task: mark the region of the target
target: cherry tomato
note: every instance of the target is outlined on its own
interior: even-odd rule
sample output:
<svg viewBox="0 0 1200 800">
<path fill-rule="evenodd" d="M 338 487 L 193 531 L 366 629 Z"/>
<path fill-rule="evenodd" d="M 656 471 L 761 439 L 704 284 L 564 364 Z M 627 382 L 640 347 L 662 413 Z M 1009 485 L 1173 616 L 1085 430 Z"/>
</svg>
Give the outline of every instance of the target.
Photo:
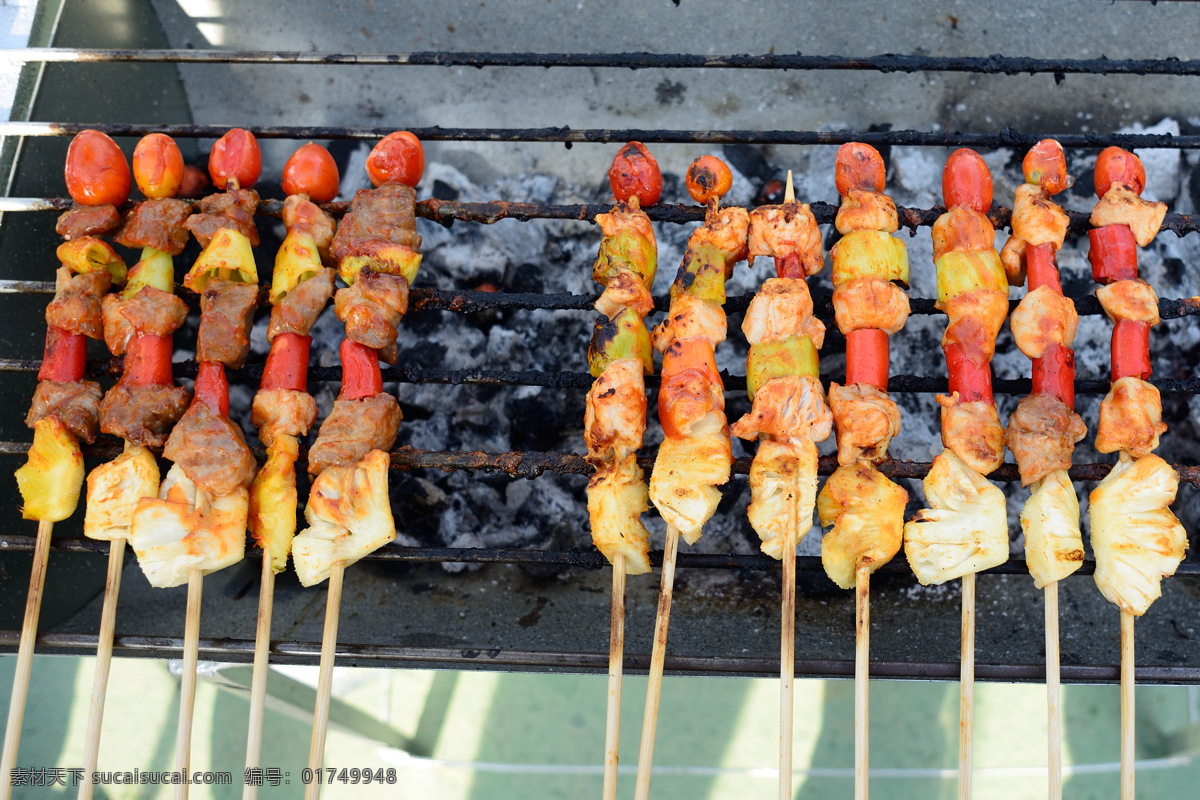
<svg viewBox="0 0 1200 800">
<path fill-rule="evenodd" d="M 686 186 L 691 197 L 698 202 L 706 204 L 712 199 L 724 196 L 732 186 L 732 174 L 728 166 L 720 159 L 711 155 L 705 155 L 695 160 L 689 168 L 686 177 Z"/>
<path fill-rule="evenodd" d="M 1094 176 L 1095 191 L 1098 198 L 1102 198 L 1113 184 L 1124 186 L 1135 194 L 1140 196 L 1145 186 L 1146 178 L 1144 168 L 1140 160 L 1135 154 L 1115 146 L 1104 149 L 1097 158 Z"/>
<path fill-rule="evenodd" d="M 399 131 L 388 135 L 373 148 L 366 161 L 368 175 L 375 186 L 380 186 L 386 183 L 400 183 L 415 188 L 423 173 L 424 167 L 423 147 L 415 135 L 407 131 Z"/>
<path fill-rule="evenodd" d="M 182 183 L 176 196 L 184 198 L 201 198 L 209 186 L 209 180 L 204 171 L 192 165 L 184 165 Z"/>
<path fill-rule="evenodd" d="M 339 172 L 335 161 L 328 151 L 321 145 L 310 142 L 297 149 L 288 160 L 283 170 L 282 187 L 287 195 L 306 193 L 314 202 L 328 202 L 336 198 L 339 188 Z"/>
<path fill-rule="evenodd" d="M 873 146 L 857 142 L 842 144 L 837 153 L 835 171 L 835 181 L 838 194 L 844 196 L 851 189 L 869 190 L 879 192 L 884 190 L 886 169 L 882 157 Z"/>
<path fill-rule="evenodd" d="M 74 201 L 81 205 L 122 205 L 128 197 L 132 185 L 130 169 L 123 152 L 111 138 L 102 132 L 90 129 L 82 131 L 74 137 L 67 151 L 64 174 L 68 191 Z"/>
<path fill-rule="evenodd" d="M 215 142 L 210 154 L 208 167 L 214 186 L 223 191 L 228 188 L 245 189 L 252 187 L 261 175 L 262 162 L 260 149 L 253 134 L 241 128 L 233 128 Z"/>
<path fill-rule="evenodd" d="M 957 205 L 966 206 L 981 214 L 986 214 L 992 205 L 992 182 L 989 169 L 979 154 L 970 149 L 962 148 L 951 154 L 945 166 L 943 174 L 943 199 L 947 208 Z"/>
<path fill-rule="evenodd" d="M 640 206 L 649 206 L 659 201 L 662 191 L 662 177 L 659 165 L 646 146 L 639 142 L 633 141 L 624 146 L 615 157 L 609 172 L 609 180 L 612 191 L 618 201 L 627 202 L 630 197 L 637 196 Z"/>
<path fill-rule="evenodd" d="M 154 133 L 143 137 L 136 146 L 132 160 L 133 174 L 139 189 L 148 198 L 164 198 L 176 196 L 183 182 L 184 172 L 184 163 L 179 149 L 172 137 L 159 133 Z"/>
<path fill-rule="evenodd" d="M 1044 139 L 1029 150 L 1023 161 L 1023 172 L 1026 182 L 1038 185 L 1051 195 L 1055 195 L 1069 187 L 1072 182 L 1067 174 L 1065 154 L 1061 145 L 1055 139 Z"/>
</svg>

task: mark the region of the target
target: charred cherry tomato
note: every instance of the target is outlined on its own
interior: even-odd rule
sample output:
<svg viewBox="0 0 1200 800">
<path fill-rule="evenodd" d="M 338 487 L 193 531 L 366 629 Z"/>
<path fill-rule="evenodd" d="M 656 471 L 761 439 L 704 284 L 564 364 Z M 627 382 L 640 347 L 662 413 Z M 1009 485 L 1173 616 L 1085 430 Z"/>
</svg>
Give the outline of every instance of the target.
<svg viewBox="0 0 1200 800">
<path fill-rule="evenodd" d="M 207 175 L 199 168 L 192 165 L 184 166 L 182 182 L 177 196 L 183 198 L 199 198 L 203 196 L 210 183 Z"/>
<path fill-rule="evenodd" d="M 1146 381 L 1152 373 L 1149 357 L 1149 331 L 1150 327 L 1149 323 L 1122 319 L 1118 319 L 1114 326 L 1111 342 L 1111 378 L 1114 383 L 1124 377 L 1133 376 Z"/>
<path fill-rule="evenodd" d="M 648 206 L 658 202 L 662 192 L 662 176 L 658 163 L 644 144 L 635 141 L 627 144 L 619 151 L 612 163 L 609 173 L 609 180 L 612 191 L 618 201 L 628 202 L 630 197 L 637 196 L 640 206 Z"/>
<path fill-rule="evenodd" d="M 1136 195 L 1140 196 L 1145 186 L 1146 178 L 1144 168 L 1139 158 L 1135 154 L 1115 146 L 1104 149 L 1098 156 L 1094 174 L 1095 191 L 1098 198 L 1102 198 L 1114 184 L 1126 187 Z"/>
<path fill-rule="evenodd" d="M 1138 273 L 1136 240 L 1129 226 L 1124 224 L 1113 224 L 1089 230 L 1090 247 L 1088 257 L 1092 266 L 1093 278 L 1097 283 L 1106 284 L 1118 281 L 1136 278 Z"/>
<path fill-rule="evenodd" d="M 1049 394 L 1058 398 L 1069 408 L 1074 409 L 1074 391 L 1075 363 L 1073 350 L 1053 342 L 1047 347 L 1042 356 L 1033 360 L 1032 371 L 1032 394 Z"/>
<path fill-rule="evenodd" d="M 835 183 L 839 195 L 845 196 L 848 191 L 855 189 L 882 192 L 885 186 L 885 165 L 881 156 L 875 148 L 866 144 L 855 142 L 842 144 L 837 153 L 835 169 Z"/>
<path fill-rule="evenodd" d="M 957 392 L 961 402 L 973 402 L 980 401 L 992 404 L 993 398 L 990 364 L 977 356 L 973 357 L 969 354 L 966 347 L 961 344 L 954 343 L 945 346 L 944 350 L 948 368 L 948 389 L 951 394 Z"/>
<path fill-rule="evenodd" d="M 263 390 L 285 389 L 302 392 L 307 392 L 307 368 L 311 341 L 311 337 L 289 332 L 280 334 L 274 340 L 267 358 L 260 387 Z"/>
<path fill-rule="evenodd" d="M 179 192 L 184 176 L 184 163 L 178 146 L 171 137 L 160 133 L 153 133 L 142 138 L 135 148 L 132 160 L 133 174 L 139 189 L 146 197 L 156 199 L 173 197 Z"/>
<path fill-rule="evenodd" d="M 1067 174 L 1065 154 L 1061 145 L 1055 139 L 1044 139 L 1029 150 L 1023 161 L 1023 172 L 1026 182 L 1040 186 L 1050 195 L 1055 195 L 1069 187 L 1072 183 Z"/>
<path fill-rule="evenodd" d="M 222 416 L 228 416 L 229 410 L 228 384 L 223 363 L 217 362 L 205 361 L 200 363 L 194 389 L 194 398 L 193 403 L 204 403 L 209 406 L 211 410 Z"/>
<path fill-rule="evenodd" d="M 852 385 L 860 383 L 872 385 L 884 391 L 887 389 L 889 366 L 889 341 L 886 333 L 879 329 L 859 329 L 846 334 L 846 385 Z"/>
<path fill-rule="evenodd" d="M 380 186 L 387 183 L 400 183 L 415 188 L 423 174 L 424 166 L 423 147 L 415 135 L 407 131 L 399 131 L 388 135 L 373 148 L 366 161 L 366 168 L 368 175 L 375 186 Z"/>
<path fill-rule="evenodd" d="M 229 131 L 215 143 L 210 153 L 208 168 L 214 185 L 218 190 L 235 189 L 246 189 L 252 187 L 260 177 L 262 165 L 261 154 L 257 141 L 253 134 L 241 128 L 234 128 Z"/>
<path fill-rule="evenodd" d="M 286 195 L 307 194 L 315 203 L 328 202 L 336 198 L 339 188 L 339 174 L 336 162 L 325 147 L 311 142 L 304 145 L 294 152 L 288 160 L 283 170 L 282 187 Z"/>
<path fill-rule="evenodd" d="M 97 130 L 84 130 L 75 136 L 68 148 L 64 173 L 67 189 L 73 200 L 80 205 L 122 205 L 128 197 L 132 183 L 130 169 L 123 152 L 109 136 Z"/>
<path fill-rule="evenodd" d="M 686 186 L 691 197 L 699 203 L 706 204 L 712 199 L 723 197 L 732 186 L 732 174 L 728 166 L 720 159 L 711 155 L 704 155 L 692 162 L 686 176 Z"/>
<path fill-rule="evenodd" d="M 965 206 L 985 215 L 991 207 L 993 194 L 992 183 L 989 169 L 979 154 L 969 149 L 963 148 L 955 151 L 949 158 L 943 172 L 942 188 L 944 204 L 948 208 L 957 205 Z"/>
<path fill-rule="evenodd" d="M 1025 255 L 1028 279 L 1028 289 L 1032 291 L 1044 285 L 1049 286 L 1058 293 L 1062 295 L 1062 290 L 1059 272 L 1056 259 L 1056 251 L 1052 242 L 1041 245 L 1027 245 Z"/>
</svg>

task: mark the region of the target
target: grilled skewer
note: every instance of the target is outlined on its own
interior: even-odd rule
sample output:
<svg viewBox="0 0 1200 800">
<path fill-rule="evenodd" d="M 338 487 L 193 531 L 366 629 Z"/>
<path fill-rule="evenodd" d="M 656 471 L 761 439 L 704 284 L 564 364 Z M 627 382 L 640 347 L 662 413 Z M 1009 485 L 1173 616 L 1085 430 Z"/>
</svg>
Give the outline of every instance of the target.
<svg viewBox="0 0 1200 800">
<path fill-rule="evenodd" d="M 635 790 L 637 800 L 648 798 L 678 539 L 694 544 L 720 500 L 719 486 L 728 481 L 733 458 L 724 408 L 723 385 L 715 363 L 713 347 L 725 338 L 725 281 L 732 273 L 735 263 L 747 257 L 748 212 L 740 208 L 719 209 L 719 200 L 731 187 L 732 174 L 721 160 L 705 155 L 691 164 L 686 178 L 690 196 L 707 206 L 706 222 L 693 232 L 672 289 L 668 319 L 653 330 L 653 344 L 664 355 L 657 409 L 665 436 L 657 455 L 649 486 L 650 498 L 668 524 Z"/>
<path fill-rule="evenodd" d="M 596 380 L 587 396 L 584 437 L 588 448 L 588 460 L 596 469 L 588 484 L 588 504 L 593 541 L 613 565 L 613 585 L 603 791 L 604 800 L 616 799 L 624 632 L 625 575 L 649 573 L 648 534 L 639 517 L 648 507 L 648 492 L 635 456 L 643 441 L 646 412 L 645 374 L 653 374 L 652 344 L 643 319 L 653 306 L 650 290 L 657 270 L 657 247 L 652 227 L 641 206 L 655 204 L 661 196 L 662 180 L 656 160 L 642 144 L 631 141 L 615 156 L 608 178 L 617 203 L 610 213 L 597 216 L 604 235 L 592 277 L 606 288 L 595 304 L 600 314 L 588 352 L 589 368 Z"/>
<path fill-rule="evenodd" d="M 936 458 L 923 484 L 929 508 L 920 510 L 904 527 L 904 546 L 909 563 L 920 583 L 932 584 L 962 577 L 962 620 L 960 702 L 959 798 L 965 800 L 971 796 L 972 766 L 975 572 L 1004 563 L 1009 555 L 1005 495 L 984 477 L 1003 462 L 1004 434 L 992 395 L 990 361 L 994 352 L 996 336 L 1008 312 L 1008 284 L 999 256 L 993 248 L 994 228 L 985 215 L 992 203 L 992 181 L 986 163 L 972 150 L 960 149 L 950 156 L 943 173 L 943 197 L 948 210 L 932 228 L 938 290 L 937 306 L 950 320 L 942 340 L 949 372 L 949 395 L 936 397 L 942 408 L 941 426 L 944 449 Z"/>
<path fill-rule="evenodd" d="M 886 458 L 890 441 L 900 430 L 900 410 L 887 394 L 889 353 L 887 337 L 903 328 L 909 312 L 909 299 L 901 287 L 908 285 L 909 269 L 904 241 L 891 236 L 899 226 L 894 204 L 884 192 L 885 166 L 880 154 L 868 145 L 850 142 L 839 149 L 836 165 L 837 188 L 842 199 L 835 225 L 843 236 L 832 252 L 835 318 L 846 339 L 847 366 L 845 386 L 830 385 L 830 402 L 837 431 L 839 467 L 827 481 L 816 502 L 822 525 L 833 525 L 822 541 L 822 560 L 827 574 L 840 588 L 856 590 L 855 798 L 865 800 L 869 791 L 869 575 L 896 555 L 902 543 L 906 492 L 876 470 L 875 463 Z"/>
<path fill-rule="evenodd" d="M 1119 460 L 1111 472 L 1090 494 L 1089 513 L 1092 544 L 1096 559 L 1095 580 L 1103 595 L 1121 609 L 1121 798 L 1131 800 L 1134 796 L 1134 617 L 1144 614 L 1161 593 L 1161 579 L 1173 574 L 1188 550 L 1186 532 L 1169 508 L 1177 493 L 1178 473 L 1153 452 L 1167 426 L 1161 422 L 1161 404 L 1158 390 L 1150 384 L 1149 328 L 1160 321 L 1154 289 L 1137 277 L 1137 246 L 1149 246 L 1161 227 L 1167 205 L 1141 199 L 1146 174 L 1137 156 L 1115 147 L 1102 151 L 1096 162 L 1094 181 L 1099 201 L 1091 213 L 1090 254 L 1094 280 L 1104 285 L 1096 292 L 1105 313 L 1114 323 L 1111 351 L 1111 390 L 1102 402 L 1095 445 L 1100 453 L 1119 452 Z"/>
</svg>

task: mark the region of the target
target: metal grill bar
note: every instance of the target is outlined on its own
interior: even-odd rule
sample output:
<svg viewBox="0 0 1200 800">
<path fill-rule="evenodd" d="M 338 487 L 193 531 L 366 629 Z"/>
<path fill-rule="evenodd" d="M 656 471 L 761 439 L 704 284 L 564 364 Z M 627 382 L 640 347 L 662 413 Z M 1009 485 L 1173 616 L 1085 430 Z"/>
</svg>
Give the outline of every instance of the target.
<svg viewBox="0 0 1200 800">
<path fill-rule="evenodd" d="M 711 69 L 835 71 L 871 71 L 884 73 L 947 72 L 1016 75 L 1052 74 L 1059 83 L 1067 74 L 1189 76 L 1200 75 L 1200 61 L 1167 59 L 1048 59 L 994 55 L 983 57 L 945 57 L 897 54 L 865 56 L 782 54 L 741 54 L 719 55 L 636 53 L 505 53 L 422 51 L 407 53 L 337 53 L 331 52 L 133 49 L 32 48 L 0 50 L 0 59 L 16 62 L 75 63 L 122 63 L 243 64 L 471 67 L 562 67 L 632 69 Z"/>
</svg>

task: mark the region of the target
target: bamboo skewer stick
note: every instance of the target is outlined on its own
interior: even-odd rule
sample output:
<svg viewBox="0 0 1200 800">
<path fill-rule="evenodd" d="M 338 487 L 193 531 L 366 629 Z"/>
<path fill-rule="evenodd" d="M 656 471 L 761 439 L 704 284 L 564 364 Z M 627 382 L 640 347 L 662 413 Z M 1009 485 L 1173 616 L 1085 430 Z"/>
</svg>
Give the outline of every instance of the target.
<svg viewBox="0 0 1200 800">
<path fill-rule="evenodd" d="M 1058 581 L 1054 581 L 1045 586 L 1046 683 L 1048 707 L 1048 800 L 1062 800 L 1062 730 L 1060 673 Z"/>
<path fill-rule="evenodd" d="M 2 756 L 0 763 L 0 798 L 8 800 L 12 793 L 12 771 L 16 766 L 24 713 L 29 687 L 36 635 L 44 586 L 53 522 L 43 520 L 39 523 L 26 606 L 19 646 Z"/>
<path fill-rule="evenodd" d="M 1134 614 L 1122 608 L 1120 632 L 1121 656 L 1120 671 L 1121 710 L 1121 800 L 1135 800 L 1135 661 Z"/>
<path fill-rule="evenodd" d="M 660 700 L 675 567 L 676 553 L 678 548 L 679 530 L 672 525 L 668 525 L 663 561 L 660 594 L 658 603 L 656 624 L 649 675 L 635 790 L 635 800 L 648 800 L 658 709 Z"/>
<path fill-rule="evenodd" d="M 855 800 L 866 800 L 869 793 L 869 661 L 870 639 L 869 594 L 870 569 L 859 567 L 856 577 L 856 651 L 855 674 Z"/>
<path fill-rule="evenodd" d="M 780 714 L 779 755 L 779 800 L 789 800 L 792 796 L 792 780 L 794 680 L 796 561 L 796 544 L 798 536 L 798 511 L 796 507 L 798 499 L 798 480 L 793 476 L 787 526 L 782 554 L 782 573 L 783 579 L 781 621 Z"/>
<path fill-rule="evenodd" d="M 181 683 L 180 709 L 177 732 L 175 770 L 183 775 L 181 782 L 176 786 L 175 795 L 176 800 L 186 800 L 189 791 L 190 751 L 197 673 L 199 628 L 203 580 L 203 572 L 193 568 L 189 573 L 188 592 Z"/>
<path fill-rule="evenodd" d="M 90 776 L 98 767 L 98 754 L 104 714 L 107 687 L 111 665 L 117 606 L 127 541 L 122 538 L 110 541 L 109 561 L 98 641 L 97 658 L 88 720 L 85 738 L 85 750 L 82 764 L 84 777 L 79 786 L 78 800 L 91 800 L 95 788 Z"/>
<path fill-rule="evenodd" d="M 261 767 L 261 755 L 269 664 L 269 657 L 275 574 L 269 548 L 263 547 L 261 584 L 251 687 L 249 722 L 245 763 L 246 769 Z M 258 785 L 246 781 L 243 793 L 243 800 L 254 800 L 257 796 Z"/>
<path fill-rule="evenodd" d="M 616 800 L 619 757 L 619 738 L 624 639 L 626 567 L 624 553 L 617 553 L 613 562 L 612 607 L 611 616 L 609 675 L 607 706 L 603 791 L 603 800 Z"/>
<path fill-rule="evenodd" d="M 974 704 L 975 602 L 976 577 L 973 572 L 962 577 L 962 627 L 961 650 L 960 699 L 959 776 L 959 800 L 970 800 L 972 791 L 973 721 Z"/>
<path fill-rule="evenodd" d="M 327 734 L 337 636 L 344 572 L 344 565 L 337 561 L 332 567 L 329 575 L 327 606 L 320 661 L 317 695 L 314 713 L 314 723 L 308 765 L 314 776 L 305 789 L 305 800 L 318 800 L 321 789 L 320 776 Z"/>
</svg>

